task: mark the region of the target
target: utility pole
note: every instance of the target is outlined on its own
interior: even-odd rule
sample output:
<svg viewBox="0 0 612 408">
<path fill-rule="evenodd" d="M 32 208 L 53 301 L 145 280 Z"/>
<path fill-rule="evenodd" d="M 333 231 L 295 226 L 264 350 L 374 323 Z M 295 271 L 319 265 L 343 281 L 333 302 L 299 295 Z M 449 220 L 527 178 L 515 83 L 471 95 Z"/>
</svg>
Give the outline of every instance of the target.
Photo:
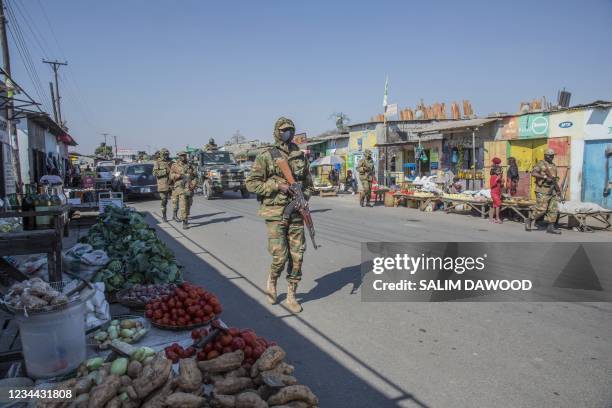
<svg viewBox="0 0 612 408">
<path fill-rule="evenodd" d="M 9 76 L 5 78 L 5 83 L 7 90 L 6 110 L 5 110 L 7 125 L 7 130 L 11 144 L 12 156 L 12 164 L 16 185 L 16 191 L 19 202 L 20 203 L 23 188 L 22 183 L 19 153 L 19 146 L 18 142 L 16 124 L 13 117 L 13 99 L 14 85 L 11 79 L 10 57 L 6 29 L 7 20 L 5 16 L 4 1 L 0 0 L 0 41 L 2 49 L 3 63 L 4 72 Z M 3 191 L 6 186 L 1 186 Z"/>
<path fill-rule="evenodd" d="M 53 111 L 54 117 L 55 122 L 59 124 L 59 120 L 57 110 L 55 96 L 55 94 L 52 82 L 49 82 L 50 92 L 50 94 L 52 98 Z"/>
<path fill-rule="evenodd" d="M 110 134 L 106 133 L 102 133 L 100 134 L 104 136 L 104 143 L 106 146 L 107 142 L 107 136 Z"/>
<path fill-rule="evenodd" d="M 115 154 L 115 158 L 117 158 L 118 149 L 117 148 L 117 136 L 115 135 L 113 135 L 114 141 Z"/>
<path fill-rule="evenodd" d="M 57 109 L 57 117 L 59 120 L 58 124 L 64 128 L 64 124 L 62 118 L 60 101 L 61 101 L 59 90 L 58 81 L 58 72 L 59 66 L 65 66 L 69 64 L 67 62 L 51 61 L 43 59 L 42 62 L 51 65 L 54 72 L 55 84 L 55 90 Z"/>
</svg>

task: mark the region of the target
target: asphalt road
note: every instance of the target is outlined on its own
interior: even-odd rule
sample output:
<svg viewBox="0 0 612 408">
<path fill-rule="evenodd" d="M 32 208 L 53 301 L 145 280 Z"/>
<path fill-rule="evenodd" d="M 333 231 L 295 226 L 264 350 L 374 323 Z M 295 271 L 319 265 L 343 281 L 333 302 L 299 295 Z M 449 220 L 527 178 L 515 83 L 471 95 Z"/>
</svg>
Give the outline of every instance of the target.
<svg viewBox="0 0 612 408">
<path fill-rule="evenodd" d="M 266 249 L 265 224 L 256 214 L 258 203 L 253 199 L 240 199 L 238 194 L 227 194 L 225 198 L 208 201 L 196 196 L 192 210 L 191 228 L 184 232 L 175 222 L 161 223 L 158 201 L 140 201 L 133 204 L 138 210 L 150 212 L 149 219 L 185 267 L 185 278 L 211 289 L 219 295 L 224 306 L 224 319 L 232 325 L 253 328 L 261 335 L 275 340 L 285 348 L 300 380 L 311 387 L 320 398 L 322 407 L 390 407 L 395 406 L 442 407 L 612 407 L 612 303 L 363 303 L 360 297 L 360 243 L 370 241 L 537 241 L 551 239 L 558 241 L 612 241 L 612 233 L 603 232 L 588 234 L 569 231 L 558 237 L 539 232 L 526 233 L 517 223 L 493 224 L 475 217 L 438 213 L 426 213 L 404 208 L 359 208 L 353 196 L 311 200 L 320 249 L 307 251 L 304 264 L 304 278 L 298 289 L 304 309 L 303 313 L 294 317 L 281 306 L 269 306 L 262 293 L 270 259 Z M 285 298 L 285 287 L 281 286 L 281 301 Z"/>
</svg>

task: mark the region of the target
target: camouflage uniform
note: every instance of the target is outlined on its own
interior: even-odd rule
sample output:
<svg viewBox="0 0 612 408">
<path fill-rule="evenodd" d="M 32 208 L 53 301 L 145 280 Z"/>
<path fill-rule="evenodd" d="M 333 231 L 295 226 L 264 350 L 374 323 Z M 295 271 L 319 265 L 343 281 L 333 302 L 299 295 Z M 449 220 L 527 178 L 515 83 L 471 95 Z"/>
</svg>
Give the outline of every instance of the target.
<svg viewBox="0 0 612 408">
<path fill-rule="evenodd" d="M 206 152 L 210 152 L 217 151 L 218 149 L 218 147 L 213 138 L 211 138 L 208 144 L 204 146 L 204 151 Z"/>
<path fill-rule="evenodd" d="M 269 296 L 270 303 L 275 303 L 276 291 L 276 282 L 288 262 L 287 279 L 289 286 L 287 299 L 288 303 L 295 293 L 295 289 L 302 276 L 302 262 L 306 246 L 303 219 L 298 212 L 294 212 L 288 221 L 282 221 L 282 214 L 284 209 L 291 201 L 291 197 L 278 189 L 279 185 L 287 183 L 275 161 L 272 150 L 275 149 L 281 157 L 287 158 L 296 182 L 301 183 L 304 195 L 308 200 L 312 191 L 312 181 L 309 169 L 309 164 L 304 154 L 297 145 L 291 142 L 285 144 L 281 138 L 281 131 L 288 129 L 295 129 L 293 122 L 286 118 L 281 118 L 276 121 L 274 132 L 275 144 L 258 155 L 246 180 L 247 189 L 251 192 L 256 193 L 261 202 L 259 213 L 265 220 L 268 234 L 268 250 L 272 257 L 272 263 L 269 271 L 268 282 L 268 294 L 272 289 L 269 285 L 273 284 L 273 296 Z"/>
<path fill-rule="evenodd" d="M 543 216 L 546 223 L 548 223 L 547 228 L 547 232 L 552 233 L 561 233 L 555 229 L 554 224 L 556 223 L 558 215 L 558 192 L 553 188 L 558 181 L 558 175 L 557 166 L 551 161 L 554 157 L 554 150 L 548 149 L 545 153 L 545 159 L 538 162 L 534 167 L 532 171 L 532 175 L 535 179 L 536 204 L 532 215 L 526 225 L 526 229 L 531 229 L 532 222 L 537 220 Z M 537 174 L 542 177 L 536 177 Z"/>
<path fill-rule="evenodd" d="M 360 161 L 357 167 L 357 170 L 359 174 L 359 178 L 362 185 L 362 192 L 360 196 L 360 205 L 363 206 L 366 200 L 368 205 L 370 204 L 371 194 L 371 186 L 372 176 L 373 178 L 375 173 L 374 168 L 374 163 L 371 157 L 371 151 L 366 149 L 365 154 L 365 158 Z"/>
<path fill-rule="evenodd" d="M 165 222 L 166 221 L 167 205 L 169 197 L 171 194 L 170 178 L 170 173 L 172 162 L 169 158 L 169 153 L 167 149 L 162 149 L 157 159 L 154 164 L 153 174 L 157 179 L 157 190 L 161 199 L 161 204 L 162 216 Z"/>
<path fill-rule="evenodd" d="M 180 159 L 187 156 L 186 152 L 178 152 L 179 159 L 171 165 L 170 180 L 173 186 L 172 200 L 175 216 L 179 206 L 181 211 L 181 219 L 183 223 L 183 227 L 186 228 L 190 209 L 192 202 L 193 191 L 197 184 L 197 176 L 195 168 L 188 160 L 184 161 Z"/>
</svg>

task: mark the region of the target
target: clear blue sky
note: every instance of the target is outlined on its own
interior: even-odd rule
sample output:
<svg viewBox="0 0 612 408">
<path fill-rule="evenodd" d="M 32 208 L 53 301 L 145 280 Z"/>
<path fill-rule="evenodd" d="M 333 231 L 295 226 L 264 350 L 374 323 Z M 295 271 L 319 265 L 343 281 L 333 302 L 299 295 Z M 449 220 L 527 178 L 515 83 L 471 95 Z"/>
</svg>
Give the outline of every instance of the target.
<svg viewBox="0 0 612 408">
<path fill-rule="evenodd" d="M 101 131 L 119 135 L 119 146 L 144 149 L 204 144 L 210 136 L 222 143 L 238 129 L 247 137 L 270 141 L 274 120 L 283 114 L 294 119 L 299 130 L 314 135 L 334 127 L 330 114 L 338 110 L 347 113 L 354 124 L 380 113 L 385 75 L 389 74 L 389 101 L 402 107 L 413 106 L 422 98 L 428 103 L 470 99 L 478 116 L 497 111 L 516 112 L 520 101 L 544 96 L 553 101 L 559 88 L 564 86 L 573 93 L 572 103 L 584 103 L 599 99 L 612 99 L 612 1 L 435 1 L 243 1 L 219 2 L 196 0 L 119 0 L 97 1 L 67 0 L 5 0 L 12 4 L 42 83 L 42 91 L 47 92 L 52 70 L 40 62 L 42 56 L 70 61 L 61 81 L 64 115 L 83 153 L 89 152 L 102 140 Z M 37 96 L 10 37 L 14 75 L 33 96 Z M 40 37 L 37 42 L 24 20 L 28 17 Z M 54 29 L 48 25 L 43 8 Z"/>
</svg>

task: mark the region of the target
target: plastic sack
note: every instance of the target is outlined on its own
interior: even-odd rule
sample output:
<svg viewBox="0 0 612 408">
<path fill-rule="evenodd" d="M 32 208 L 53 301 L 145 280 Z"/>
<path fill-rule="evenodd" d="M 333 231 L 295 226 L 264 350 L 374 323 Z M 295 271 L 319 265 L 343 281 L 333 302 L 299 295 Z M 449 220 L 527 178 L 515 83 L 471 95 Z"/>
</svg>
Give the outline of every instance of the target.
<svg viewBox="0 0 612 408">
<path fill-rule="evenodd" d="M 111 261 L 105 251 L 101 250 L 93 250 L 92 245 L 79 243 L 75 245 L 64 253 L 63 256 L 64 265 L 67 271 L 77 274 L 83 279 L 90 280 L 95 276 L 98 271 L 102 269 Z"/>
<path fill-rule="evenodd" d="M 111 319 L 109 302 L 108 304 L 104 294 L 105 287 L 103 282 L 92 283 L 96 290 L 94 294 L 86 303 L 86 329 L 88 330 L 92 328 L 97 327 L 105 323 Z"/>
</svg>

